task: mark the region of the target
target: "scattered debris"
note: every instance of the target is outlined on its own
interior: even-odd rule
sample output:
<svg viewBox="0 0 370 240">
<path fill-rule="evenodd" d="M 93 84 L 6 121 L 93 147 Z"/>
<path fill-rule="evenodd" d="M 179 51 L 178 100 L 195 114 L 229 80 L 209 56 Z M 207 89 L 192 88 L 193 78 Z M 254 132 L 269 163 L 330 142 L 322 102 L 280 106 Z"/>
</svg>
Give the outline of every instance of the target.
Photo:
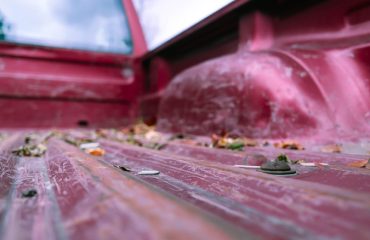
<svg viewBox="0 0 370 240">
<path fill-rule="evenodd" d="M 262 166 L 252 165 L 235 165 L 233 166 L 238 168 L 253 169 L 260 169 L 261 167 Z"/>
<path fill-rule="evenodd" d="M 350 167 L 362 168 L 367 167 L 365 168 L 370 168 L 370 160 L 359 160 L 357 161 L 352 162 L 346 165 Z"/>
<path fill-rule="evenodd" d="M 160 172 L 156 170 L 143 170 L 137 173 L 139 175 L 156 175 L 160 174 Z"/>
<path fill-rule="evenodd" d="M 258 142 L 256 140 L 249 138 L 243 138 L 243 140 L 245 144 L 245 146 L 252 147 L 254 147 L 258 145 Z"/>
<path fill-rule="evenodd" d="M 25 139 L 25 144 L 17 149 L 15 149 L 11 152 L 14 154 L 21 157 L 40 157 L 44 155 L 47 149 L 47 148 L 44 144 L 40 143 L 37 143 L 37 139 L 32 136 L 27 136 Z"/>
<path fill-rule="evenodd" d="M 22 198 L 31 198 L 37 195 L 37 191 L 34 189 L 28 189 L 30 190 L 23 191 L 22 194 Z"/>
<path fill-rule="evenodd" d="M 125 134 L 142 135 L 144 135 L 150 131 L 154 130 L 155 128 L 154 126 L 150 126 L 146 124 L 141 121 L 138 122 L 140 123 L 135 124 L 132 126 L 125 128 L 121 129 L 121 131 Z"/>
<path fill-rule="evenodd" d="M 96 128 L 95 133 L 97 136 L 97 137 L 106 138 L 109 136 L 109 130 L 107 129 L 97 129 Z"/>
<path fill-rule="evenodd" d="M 186 135 L 182 133 L 176 133 L 178 134 L 174 134 L 169 138 L 168 138 L 167 142 L 175 141 L 178 143 L 194 146 L 196 146 L 209 147 L 210 145 L 211 144 L 207 143 L 208 139 L 197 139 L 192 136 Z"/>
<path fill-rule="evenodd" d="M 305 148 L 299 143 L 294 141 L 288 140 L 286 141 L 278 142 L 273 144 L 274 146 L 274 147 L 278 148 L 294 150 L 304 150 Z"/>
<path fill-rule="evenodd" d="M 95 149 L 99 147 L 101 145 L 97 142 L 92 142 L 88 143 L 83 143 L 79 145 L 80 149 L 84 150 L 87 149 Z"/>
<path fill-rule="evenodd" d="M 177 139 L 184 139 L 187 137 L 182 133 L 176 133 L 178 134 L 174 134 L 168 139 L 171 141 Z"/>
<path fill-rule="evenodd" d="M 60 132 L 56 130 L 53 130 L 47 133 L 47 134 L 41 142 L 41 143 L 46 144 L 52 137 L 56 136 L 60 136 L 61 134 Z"/>
<path fill-rule="evenodd" d="M 299 163 L 301 166 L 312 167 L 325 166 L 329 166 L 329 164 L 327 163 L 322 163 L 306 162 L 301 162 Z"/>
<path fill-rule="evenodd" d="M 18 156 L 23 157 L 40 157 L 44 155 L 47 149 L 47 148 L 45 145 L 41 144 L 34 145 L 30 144 L 26 144 L 16 149 L 11 152 Z"/>
<path fill-rule="evenodd" d="M 65 136 L 64 135 L 63 140 L 66 142 L 77 147 L 79 147 L 83 144 L 88 143 L 93 143 L 97 140 L 95 139 L 86 138 L 82 137 L 77 137 Z"/>
<path fill-rule="evenodd" d="M 140 141 L 136 139 L 133 135 L 129 135 L 125 142 L 133 145 L 139 146 L 143 146 L 144 144 Z"/>
<path fill-rule="evenodd" d="M 93 149 L 86 149 L 85 152 L 91 155 L 96 156 L 103 156 L 105 154 L 105 150 L 100 148 L 95 148 Z"/>
<path fill-rule="evenodd" d="M 279 154 L 275 160 L 276 161 L 280 161 L 288 163 L 291 163 L 291 161 L 288 157 L 288 156 L 284 154 L 280 154 L 280 156 Z"/>
<path fill-rule="evenodd" d="M 235 150 L 239 150 L 239 151 L 243 150 L 244 146 L 245 146 L 245 142 L 239 139 L 235 139 L 237 140 L 234 140 L 228 143 L 226 146 L 227 149 Z"/>
<path fill-rule="evenodd" d="M 152 130 L 148 131 L 146 134 L 145 132 L 144 138 L 149 141 L 160 141 L 162 140 L 162 136 L 161 133 L 158 132 L 154 130 Z"/>
<path fill-rule="evenodd" d="M 341 153 L 342 151 L 342 149 L 341 145 L 337 144 L 332 144 L 334 145 L 329 145 L 322 147 L 321 151 L 323 152 L 330 153 Z"/>
<path fill-rule="evenodd" d="M 224 137 L 216 135 L 217 134 L 212 134 L 211 138 L 212 142 L 212 147 L 217 148 L 224 148 L 234 150 L 239 150 L 239 151 L 243 150 L 246 145 L 245 141 L 243 139 L 239 138 L 231 138 L 224 136 Z"/>
<path fill-rule="evenodd" d="M 77 147 L 84 151 L 86 153 L 95 156 L 102 156 L 105 154 L 105 150 L 101 148 L 100 147 L 100 143 L 96 141 L 98 140 L 97 136 L 83 137 L 75 137 L 68 135 L 69 136 L 66 135 L 62 137 L 64 141 Z"/>
<path fill-rule="evenodd" d="M 295 160 L 291 160 L 291 163 L 294 164 L 298 164 L 305 163 L 305 160 L 301 159 L 297 159 Z"/>
<path fill-rule="evenodd" d="M 144 147 L 156 150 L 160 150 L 164 148 L 167 144 L 168 143 L 162 143 L 155 142 L 151 143 L 148 143 L 143 145 Z"/>
<path fill-rule="evenodd" d="M 299 163 L 300 165 L 310 167 L 316 167 L 317 166 L 316 163 L 310 162 L 306 163 L 308 162 L 303 162 Z"/>
<path fill-rule="evenodd" d="M 159 175 L 160 173 L 159 171 L 155 170 L 143 170 L 136 173 L 139 175 Z M 112 165 L 117 168 L 118 168 L 123 171 L 128 172 L 133 172 L 132 169 L 126 166 L 118 165 Z"/>
<path fill-rule="evenodd" d="M 328 163 L 324 163 L 320 162 L 321 163 L 315 163 L 319 166 L 329 166 L 329 164 Z"/>
<path fill-rule="evenodd" d="M 131 172 L 132 170 L 128 167 L 120 165 L 113 165 L 113 166 L 122 170 L 123 171 L 127 172 Z"/>
</svg>

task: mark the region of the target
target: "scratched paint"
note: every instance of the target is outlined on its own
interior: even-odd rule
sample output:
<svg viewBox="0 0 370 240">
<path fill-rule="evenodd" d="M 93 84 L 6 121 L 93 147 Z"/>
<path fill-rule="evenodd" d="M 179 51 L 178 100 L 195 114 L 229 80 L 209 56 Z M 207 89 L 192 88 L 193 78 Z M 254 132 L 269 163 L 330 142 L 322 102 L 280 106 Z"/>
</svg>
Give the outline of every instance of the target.
<svg viewBox="0 0 370 240">
<path fill-rule="evenodd" d="M 123 236 L 139 239 L 199 239 L 205 236 L 220 239 L 255 237 L 266 239 L 330 239 L 334 237 L 341 239 L 355 238 L 364 240 L 370 234 L 367 225 L 370 218 L 370 203 L 366 184 L 362 184 L 363 188 L 350 189 L 351 184 L 368 181 L 368 170 L 348 168 L 345 164 L 359 157 L 352 154 L 352 159 L 346 159 L 347 154 L 338 154 L 339 164 L 327 169 L 298 168 L 299 175 L 292 177 L 278 177 L 232 167 L 233 163 L 243 161 L 244 154 L 177 143 L 170 144 L 160 151 L 104 140 L 100 142 L 106 153 L 103 157 L 91 157 L 78 148 L 56 139 L 49 140 L 47 154 L 42 158 L 14 158 L 9 151 L 23 141 L 24 136 L 17 134 L 11 135 L 0 145 L 3 154 L 0 166 L 8 167 L 8 173 L 1 176 L 4 182 L 1 199 L 3 208 L 0 233 L 2 239 L 118 239 Z M 157 170 L 161 174 L 154 176 L 142 176 L 135 173 L 145 169 Z M 31 198 L 21 198 L 22 191 L 33 188 L 37 190 L 37 195 Z M 133 172 L 124 172 L 112 165 L 123 165 L 131 168 Z M 295 154 L 311 156 L 309 151 L 300 151 Z M 76 135 L 83 136 L 86 132 L 68 131 Z M 325 181 L 336 176 L 339 183 Z M 264 150 L 256 148 L 247 148 L 246 154 L 253 149 L 258 152 Z M 272 149 L 265 149 L 266 154 L 274 155 Z M 313 159 L 321 154 L 311 153 Z M 327 159 L 327 154 L 323 154 L 320 158 Z M 339 182 L 348 182 L 347 186 Z"/>
<path fill-rule="evenodd" d="M 218 208 L 217 213 L 226 218 L 231 219 L 245 227 L 254 229 L 258 234 L 264 231 L 260 228 L 267 227 L 274 235 L 280 228 L 282 236 L 295 236 L 311 238 L 314 236 L 326 238 L 333 236 L 344 236 L 349 237 L 356 233 L 358 238 L 364 238 L 367 234 L 366 226 L 370 216 L 368 195 L 347 190 L 339 190 L 340 184 L 335 188 L 319 184 L 266 175 L 252 171 L 239 170 L 213 161 L 168 153 L 156 152 L 151 150 L 105 142 L 101 145 L 111 154 L 106 154 L 105 159 L 113 164 L 122 164 L 131 168 L 149 167 L 160 171 L 161 175 L 155 178 L 148 179 L 148 181 L 184 198 L 208 209 Z M 245 216 L 241 217 L 231 213 L 243 207 L 248 207 L 255 211 L 246 211 Z M 226 213 L 222 204 L 223 199 L 230 201 Z M 249 218 L 253 219 L 257 216 L 263 219 L 257 222 L 251 223 Z M 320 219 L 331 219 L 323 225 Z M 350 196 L 358 196 L 357 200 L 349 199 Z M 201 194 L 193 189 L 200 189 Z M 264 236 L 268 235 L 265 228 Z M 310 182 L 315 182 L 314 176 Z"/>
<path fill-rule="evenodd" d="M 53 142 L 49 145 L 52 158 L 47 160 L 52 180 L 65 225 L 67 231 L 72 239 L 98 239 L 102 238 L 113 239 L 120 239 L 124 236 L 129 238 L 142 239 L 196 239 L 202 236 L 209 236 L 215 239 L 228 239 L 230 234 L 238 239 L 238 234 L 223 232 L 224 227 L 218 228 L 212 221 L 207 221 L 193 209 L 181 205 L 149 189 L 145 186 L 131 178 L 121 175 L 119 171 L 112 166 L 104 164 L 79 152 L 80 150 L 71 147 L 62 142 Z"/>
</svg>

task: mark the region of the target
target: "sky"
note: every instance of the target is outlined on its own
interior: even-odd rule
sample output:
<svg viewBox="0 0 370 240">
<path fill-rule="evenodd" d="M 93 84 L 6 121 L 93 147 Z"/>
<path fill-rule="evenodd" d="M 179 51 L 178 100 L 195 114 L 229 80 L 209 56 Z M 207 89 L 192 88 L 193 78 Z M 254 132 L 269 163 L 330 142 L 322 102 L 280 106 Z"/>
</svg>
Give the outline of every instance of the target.
<svg viewBox="0 0 370 240">
<path fill-rule="evenodd" d="M 133 0 L 139 16 L 142 25 L 149 49 L 153 49 L 193 25 L 233 1 L 231 0 Z"/>
</svg>

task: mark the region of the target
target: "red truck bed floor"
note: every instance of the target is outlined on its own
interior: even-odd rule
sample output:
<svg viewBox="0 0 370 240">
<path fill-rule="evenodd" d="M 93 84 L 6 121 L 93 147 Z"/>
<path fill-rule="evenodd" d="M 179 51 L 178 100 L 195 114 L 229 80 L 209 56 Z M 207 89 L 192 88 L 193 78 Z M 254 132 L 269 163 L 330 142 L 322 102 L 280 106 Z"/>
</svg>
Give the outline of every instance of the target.
<svg viewBox="0 0 370 240">
<path fill-rule="evenodd" d="M 0 146 L 1 155 L 0 168 L 1 224 L 0 239 L 206 239 L 245 239 L 249 238 L 276 239 L 367 239 L 370 235 L 370 171 L 366 168 L 348 167 L 352 163 L 366 159 L 368 155 L 289 150 L 270 147 L 246 147 L 243 152 L 197 146 L 181 139 L 169 142 L 159 150 L 136 146 L 107 136 L 96 139 L 105 151 L 103 156 L 92 156 L 54 135 L 47 142 L 47 151 L 43 157 L 17 157 L 11 151 L 22 145 L 27 131 L 12 131 L 5 134 Z M 260 154 L 272 159 L 280 153 L 284 153 L 292 159 L 303 159 L 307 162 L 326 163 L 330 165 L 317 167 L 293 166 L 299 174 L 292 176 L 275 176 L 259 172 L 254 169 L 241 169 L 233 166 L 237 164 L 245 164 L 246 159 Z M 139 170 L 159 170 L 159 175 L 138 175 Z M 85 135 L 91 132 L 73 130 L 64 132 L 70 135 Z M 29 190 L 36 190 L 37 194 L 29 195 Z"/>
</svg>

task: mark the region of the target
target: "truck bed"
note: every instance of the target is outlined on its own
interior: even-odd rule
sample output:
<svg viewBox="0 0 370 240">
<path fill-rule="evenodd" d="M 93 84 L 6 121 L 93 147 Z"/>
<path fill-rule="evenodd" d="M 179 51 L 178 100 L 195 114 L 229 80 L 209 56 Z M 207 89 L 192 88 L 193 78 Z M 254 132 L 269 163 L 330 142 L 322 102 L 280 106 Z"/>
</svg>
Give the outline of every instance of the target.
<svg viewBox="0 0 370 240">
<path fill-rule="evenodd" d="M 0 145 L 1 153 L 1 190 L 1 239 L 203 239 L 324 239 L 367 239 L 370 235 L 370 166 L 366 163 L 369 156 L 365 154 L 325 153 L 309 146 L 304 150 L 293 150 L 281 148 L 269 140 L 257 140 L 255 146 L 245 147 L 239 151 L 210 147 L 210 137 L 172 136 L 152 130 L 150 134 L 132 134 L 123 129 L 89 130 L 33 131 L 33 138 L 42 139 L 47 149 L 43 156 L 17 156 L 13 150 L 23 145 L 26 137 L 32 132 L 27 130 L 3 131 Z M 277 176 L 250 169 L 239 168 L 234 165 L 248 165 L 261 155 L 271 160 L 283 153 L 292 160 L 300 160 L 311 165 L 290 164 L 297 174 Z M 90 154 L 79 147 L 86 142 L 99 143 L 100 152 Z"/>
<path fill-rule="evenodd" d="M 143 33 L 131 0 L 122 0 L 133 42 L 133 52 L 126 55 L 0 41 L 0 239 L 61 239 L 293 239 L 370 239 L 370 33 L 370 5 L 368 0 L 305 0 L 238 0 L 231 3 L 153 50 L 147 51 Z M 142 119 L 141 123 L 126 127 L 137 119 Z"/>
</svg>

